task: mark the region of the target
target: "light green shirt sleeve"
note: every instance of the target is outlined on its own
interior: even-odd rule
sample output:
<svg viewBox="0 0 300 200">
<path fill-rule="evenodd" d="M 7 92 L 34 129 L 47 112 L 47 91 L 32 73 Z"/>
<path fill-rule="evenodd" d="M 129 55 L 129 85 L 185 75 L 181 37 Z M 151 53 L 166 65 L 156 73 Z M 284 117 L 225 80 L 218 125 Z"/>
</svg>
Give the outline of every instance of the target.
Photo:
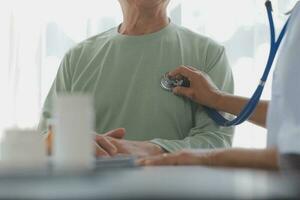
<svg viewBox="0 0 300 200">
<path fill-rule="evenodd" d="M 169 152 L 173 152 L 178 151 L 184 149 L 196 149 L 200 148 L 205 149 L 230 147 L 232 143 L 232 139 L 234 130 L 233 128 L 223 127 L 218 126 L 207 114 L 199 104 L 196 108 L 195 121 L 195 127 L 190 130 L 187 137 L 181 140 L 175 140 L 155 139 L 150 142 L 157 144 Z M 234 89 L 234 85 L 232 73 L 224 48 L 208 48 L 208 55 L 216 55 L 214 56 L 208 56 L 212 60 L 206 60 L 207 66 L 205 69 L 207 69 L 206 73 L 210 76 L 212 80 L 220 90 L 225 91 L 229 93 L 233 93 Z M 229 116 L 225 116 L 228 118 Z"/>
<path fill-rule="evenodd" d="M 67 53 L 63 59 L 60 65 L 58 70 L 57 75 L 52 85 L 45 102 L 43 107 L 42 114 L 38 127 L 38 131 L 43 134 L 45 134 L 48 132 L 48 128 L 50 121 L 53 116 L 52 117 L 53 103 L 53 99 L 60 93 L 67 92 L 71 90 L 71 76 L 69 62 L 69 53 Z"/>
</svg>

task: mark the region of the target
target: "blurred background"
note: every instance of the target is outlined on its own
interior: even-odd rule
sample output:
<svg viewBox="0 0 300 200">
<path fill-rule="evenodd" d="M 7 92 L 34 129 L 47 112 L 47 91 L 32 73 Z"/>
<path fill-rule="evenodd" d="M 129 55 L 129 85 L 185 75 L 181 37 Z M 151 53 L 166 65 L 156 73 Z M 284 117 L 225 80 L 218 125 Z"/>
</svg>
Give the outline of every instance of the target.
<svg viewBox="0 0 300 200">
<path fill-rule="evenodd" d="M 53 81 L 60 62 L 66 51 L 77 43 L 89 37 L 100 33 L 121 23 L 122 15 L 117 0 L 1 0 L 0 13 L 0 89 L 1 93 L 0 104 L 0 138 L 3 131 L 7 128 L 17 126 L 21 128 L 31 128 L 37 125 L 44 100 Z M 200 34 L 207 35 L 225 46 L 235 76 L 236 94 L 250 97 L 256 87 L 265 65 L 269 47 L 269 29 L 263 0 L 172 0 L 169 9 L 169 14 L 173 22 L 193 30 Z M 234 147 L 245 147 L 262 148 L 266 146 L 266 130 L 246 123 L 236 128 L 234 140 Z M 297 0 L 273 0 L 274 12 L 276 25 L 280 30 L 287 17 L 283 14 L 292 8 Z M 270 99 L 270 86 L 272 78 L 271 76 L 263 95 L 264 99 Z"/>
</svg>

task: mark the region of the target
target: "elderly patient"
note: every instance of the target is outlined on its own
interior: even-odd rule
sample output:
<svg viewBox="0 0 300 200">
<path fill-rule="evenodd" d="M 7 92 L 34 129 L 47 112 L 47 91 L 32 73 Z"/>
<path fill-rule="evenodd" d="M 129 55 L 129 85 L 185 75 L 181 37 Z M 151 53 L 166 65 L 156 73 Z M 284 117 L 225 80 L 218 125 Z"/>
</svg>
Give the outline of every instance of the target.
<svg viewBox="0 0 300 200">
<path fill-rule="evenodd" d="M 123 23 L 119 26 L 84 41 L 73 48 L 66 54 L 62 62 L 55 80 L 44 105 L 42 118 L 39 127 L 41 132 L 47 133 L 47 121 L 51 116 L 53 100 L 59 93 L 76 93 L 80 92 L 92 94 L 95 102 L 96 124 L 95 132 L 104 134 L 96 136 L 97 148 L 97 156 L 112 156 L 118 154 L 129 154 L 139 156 L 155 155 L 167 152 L 172 152 L 188 148 L 194 149 L 199 148 L 219 148 L 230 147 L 233 133 L 233 129 L 216 126 L 200 106 L 185 98 L 176 96 L 160 87 L 160 81 L 163 74 L 182 65 L 195 67 L 200 70 L 206 72 L 220 89 L 229 93 L 233 93 L 233 77 L 226 56 L 224 48 L 212 40 L 170 22 L 166 12 L 169 0 L 119 0 L 123 13 Z M 125 128 L 109 132 L 119 127 Z"/>
</svg>

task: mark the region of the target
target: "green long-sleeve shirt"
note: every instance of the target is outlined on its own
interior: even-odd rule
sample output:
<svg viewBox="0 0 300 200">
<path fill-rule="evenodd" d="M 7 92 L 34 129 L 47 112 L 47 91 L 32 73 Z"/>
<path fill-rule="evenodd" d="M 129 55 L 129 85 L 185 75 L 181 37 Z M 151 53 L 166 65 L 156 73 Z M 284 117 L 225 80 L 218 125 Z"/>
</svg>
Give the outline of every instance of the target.
<svg viewBox="0 0 300 200">
<path fill-rule="evenodd" d="M 42 117 L 39 127 L 41 132 L 46 132 L 47 121 L 52 115 L 53 99 L 60 93 L 88 93 L 92 95 L 95 103 L 96 125 L 96 133 L 103 133 L 116 128 L 122 127 L 127 129 L 126 139 L 140 141 L 150 140 L 170 152 L 176 151 L 185 148 L 213 148 L 230 146 L 233 133 L 233 129 L 218 126 L 210 119 L 201 106 L 183 97 L 176 96 L 169 92 L 162 89 L 160 85 L 160 81 L 163 74 L 181 65 L 193 66 L 207 73 L 221 90 L 233 93 L 233 80 L 232 73 L 227 60 L 224 48 L 208 38 L 204 37 L 177 25 L 170 23 L 167 27 L 155 33 L 139 36 L 128 36 L 119 34 L 115 28 L 86 40 L 70 50 L 64 57 L 55 80 L 44 105 Z"/>
</svg>

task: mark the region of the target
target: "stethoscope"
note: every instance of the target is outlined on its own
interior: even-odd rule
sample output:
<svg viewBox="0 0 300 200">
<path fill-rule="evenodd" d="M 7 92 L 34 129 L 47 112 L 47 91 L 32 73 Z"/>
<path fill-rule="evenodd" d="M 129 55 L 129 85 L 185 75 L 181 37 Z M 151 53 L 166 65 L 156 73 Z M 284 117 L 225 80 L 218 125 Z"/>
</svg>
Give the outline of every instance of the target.
<svg viewBox="0 0 300 200">
<path fill-rule="evenodd" d="M 237 117 L 232 120 L 225 119 L 217 110 L 207 107 L 203 107 L 211 119 L 212 118 L 218 125 L 227 127 L 239 125 L 248 120 L 254 111 L 257 105 L 260 100 L 264 87 L 278 50 L 287 30 L 289 19 L 287 21 L 281 31 L 277 40 L 276 39 L 275 27 L 272 13 L 273 11 L 271 0 L 267 0 L 265 4 L 269 20 L 271 45 L 267 63 L 259 84 L 252 97 L 251 98 L 242 110 L 239 115 L 235 116 Z M 161 78 L 161 87 L 166 90 L 171 91 L 175 87 L 180 86 L 185 87 L 189 87 L 190 85 L 189 81 L 184 77 L 178 77 L 174 78 L 170 77 L 166 74 Z"/>
</svg>

